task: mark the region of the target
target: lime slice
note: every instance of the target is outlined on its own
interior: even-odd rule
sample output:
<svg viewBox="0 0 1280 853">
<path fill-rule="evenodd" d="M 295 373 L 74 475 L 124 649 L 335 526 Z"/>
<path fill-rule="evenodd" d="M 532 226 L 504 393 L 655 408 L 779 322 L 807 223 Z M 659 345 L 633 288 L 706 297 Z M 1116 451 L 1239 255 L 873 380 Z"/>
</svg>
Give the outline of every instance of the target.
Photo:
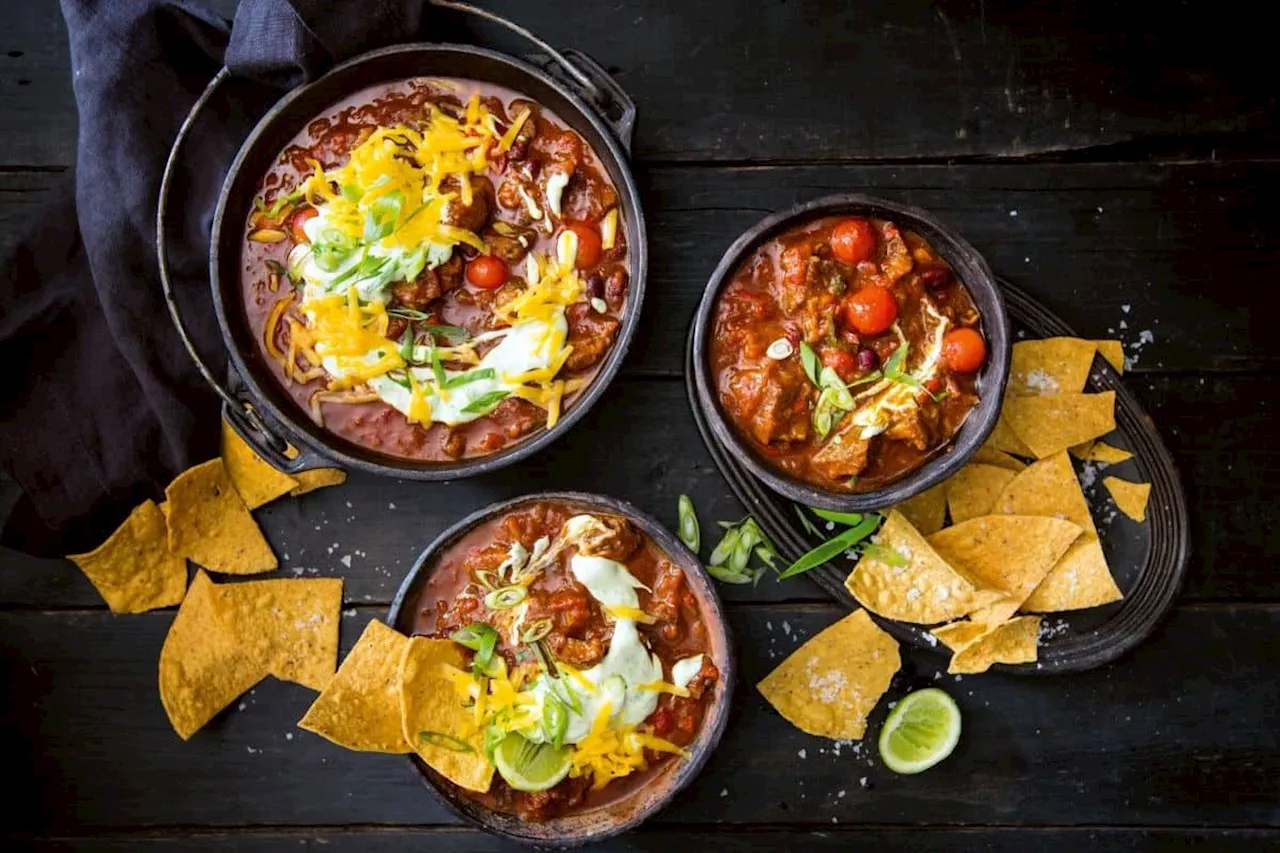
<svg viewBox="0 0 1280 853">
<path fill-rule="evenodd" d="M 557 749 L 549 743 L 535 743 L 518 734 L 513 733 L 504 738 L 494 751 L 493 758 L 496 768 L 504 779 L 513 789 L 526 792 L 534 792 L 548 790 L 565 778 L 570 768 L 570 749 Z"/>
<path fill-rule="evenodd" d="M 961 733 L 961 715 L 958 706 L 948 694 L 937 688 L 927 688 L 910 694 L 898 703 L 886 720 L 879 737 L 879 748 L 882 760 L 889 769 L 899 774 L 913 774 L 921 772 L 944 760 L 955 748 Z"/>
</svg>

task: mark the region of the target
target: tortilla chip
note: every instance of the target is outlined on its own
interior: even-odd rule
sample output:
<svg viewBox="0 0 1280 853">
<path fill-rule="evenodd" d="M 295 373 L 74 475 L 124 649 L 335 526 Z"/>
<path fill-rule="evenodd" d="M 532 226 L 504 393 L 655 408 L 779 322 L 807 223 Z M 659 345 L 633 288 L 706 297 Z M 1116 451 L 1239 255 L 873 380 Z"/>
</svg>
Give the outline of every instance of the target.
<svg viewBox="0 0 1280 853">
<path fill-rule="evenodd" d="M 944 562 L 899 511 L 893 509 L 873 540 L 882 548 L 896 553 L 906 564 L 895 567 L 881 562 L 873 552 L 864 554 L 844 584 L 864 607 L 884 617 L 919 624 L 932 624 L 952 620 L 995 601 L 1002 595 L 994 591 L 980 590 L 969 580 Z"/>
<path fill-rule="evenodd" d="M 400 716 L 400 666 L 409 638 L 374 619 L 369 624 L 338 670 L 298 724 L 300 728 L 315 733 L 340 746 L 350 750 L 400 754 L 412 752 L 412 747 L 406 742 Z"/>
<path fill-rule="evenodd" d="M 1091 453 L 1092 449 L 1096 442 L 1092 441 L 1088 441 L 1068 448 L 1068 452 L 1075 458 L 1083 461 L 1088 459 L 1088 455 Z"/>
<path fill-rule="evenodd" d="M 1095 342 L 1071 337 L 1056 337 L 1040 340 L 1019 341 L 1013 345 L 1007 393 L 1012 396 L 1065 394 L 1082 392 L 1089 375 L 1096 349 Z"/>
<path fill-rule="evenodd" d="M 1010 426 L 1004 411 L 1002 410 L 995 427 L 986 442 L 983 446 L 1018 456 L 1025 457 L 1033 457 L 1034 453 L 1030 449 L 1017 435 Z"/>
<path fill-rule="evenodd" d="M 1123 374 L 1125 369 L 1125 359 L 1122 342 L 1118 340 L 1099 340 L 1094 342 L 1098 352 L 1117 372 Z"/>
<path fill-rule="evenodd" d="M 212 594 L 225 627 L 254 658 L 265 663 L 268 673 L 282 680 L 294 682 L 318 691 L 326 686 L 336 669 L 343 581 L 338 578 L 310 578 L 306 579 L 278 579 L 216 585 Z"/>
<path fill-rule="evenodd" d="M 972 519 L 949 528 L 928 538 L 929 543 L 943 559 L 985 588 L 997 589 L 1005 593 L 1007 597 L 969 616 L 974 622 L 993 625 L 1009 620 L 1083 532 L 1081 526 L 1058 518 L 1037 516 L 991 515 Z"/>
<path fill-rule="evenodd" d="M 1090 512 L 1068 456 L 1063 452 L 1033 464 L 1011 481 L 997 501 L 995 511 L 1003 514 L 1057 517 L 1072 522 L 1084 531 L 1022 605 L 1023 611 L 1046 612 L 1087 608 L 1118 600 L 1123 597 L 1107 566 Z"/>
<path fill-rule="evenodd" d="M 268 674 L 265 662 L 255 659 L 237 637 L 226 631 L 218 613 L 214 585 L 203 571 L 198 571 L 166 636 L 159 658 L 159 688 L 162 704 L 174 729 L 185 741 L 217 714 Z"/>
<path fill-rule="evenodd" d="M 111 611 L 117 613 L 137 613 L 181 603 L 186 589 L 187 571 L 185 560 L 169 552 L 164 513 L 153 501 L 147 500 L 134 509 L 125 521 L 104 543 L 90 553 L 68 556 L 88 578 L 109 606 Z"/>
<path fill-rule="evenodd" d="M 1137 522 L 1145 521 L 1146 508 L 1151 488 L 1150 483 L 1137 483 L 1114 477 L 1105 477 L 1103 483 L 1118 508 L 1127 516 Z"/>
<path fill-rule="evenodd" d="M 969 464 L 960 469 L 947 483 L 947 499 L 952 523 L 957 524 L 991 513 L 997 499 L 1004 488 L 1017 474 L 1006 468 L 982 464 Z"/>
<path fill-rule="evenodd" d="M 1038 636 L 1041 619 L 1036 616 L 1022 616 L 992 627 L 989 631 L 954 653 L 948 668 L 948 673 L 963 674 L 973 674 L 987 671 L 993 663 L 1013 664 L 1035 662 L 1038 655 Z"/>
<path fill-rule="evenodd" d="M 221 445 L 221 456 L 231 480 L 248 509 L 253 510 L 289 492 L 298 486 L 298 481 L 275 468 L 257 455 L 253 448 L 224 420 L 222 424 Z"/>
<path fill-rule="evenodd" d="M 990 626 L 979 622 L 966 620 L 954 622 L 934 629 L 930 632 L 953 651 L 959 651 L 971 644 L 990 630 Z"/>
<path fill-rule="evenodd" d="M 896 507 L 911 524 L 925 536 L 942 529 L 945 523 L 947 486 L 944 482 L 925 491 L 903 502 Z"/>
<path fill-rule="evenodd" d="M 1041 459 L 1111 432 L 1115 429 L 1114 408 L 1115 391 L 1096 394 L 1067 393 L 1047 396 L 1010 397 L 1006 400 L 1003 413 L 1011 429 L 1031 450 L 1034 456 Z"/>
<path fill-rule="evenodd" d="M 1080 458 L 1090 461 L 1106 464 L 1117 464 L 1128 460 L 1134 456 L 1131 452 L 1115 447 L 1100 441 L 1093 444 L 1086 455 Z"/>
<path fill-rule="evenodd" d="M 461 703 L 446 673 L 446 665 L 461 669 L 466 666 L 460 648 L 449 640 L 415 636 L 406 642 L 400 669 L 400 709 L 403 737 L 416 754 L 429 766 L 464 789 L 485 792 L 491 785 L 494 768 L 484 756 L 482 734 L 472 720 L 472 715 Z M 419 735 L 425 731 L 459 743 L 458 749 L 424 741 Z"/>
<path fill-rule="evenodd" d="M 858 740 L 865 734 L 867 718 L 890 685 L 892 678 L 902 664 L 897 642 L 874 623 L 865 610 L 857 610 L 822 631 L 800 647 L 756 686 L 764 697 L 787 721 L 808 734 L 838 740 Z"/>
<path fill-rule="evenodd" d="M 277 559 L 233 485 L 221 459 L 214 459 L 183 472 L 167 487 L 169 548 L 174 553 L 188 558 L 212 571 L 228 574 L 250 574 L 275 570 L 278 566 Z"/>
<path fill-rule="evenodd" d="M 325 487 L 343 484 L 348 479 L 345 471 L 335 468 L 319 468 L 301 471 L 294 477 L 298 484 L 290 493 L 294 497 Z"/>
<path fill-rule="evenodd" d="M 1026 464 L 1006 452 L 989 445 L 983 445 L 976 450 L 969 459 L 969 464 L 979 464 L 990 465 L 1018 472 L 1026 468 Z"/>
</svg>

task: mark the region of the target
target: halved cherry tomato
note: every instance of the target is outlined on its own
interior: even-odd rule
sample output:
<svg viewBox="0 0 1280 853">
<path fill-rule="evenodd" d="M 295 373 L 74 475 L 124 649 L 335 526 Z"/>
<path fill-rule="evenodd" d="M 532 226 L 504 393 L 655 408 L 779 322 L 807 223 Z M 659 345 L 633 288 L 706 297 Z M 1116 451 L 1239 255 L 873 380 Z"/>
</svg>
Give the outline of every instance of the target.
<svg viewBox="0 0 1280 853">
<path fill-rule="evenodd" d="M 952 371 L 958 373 L 973 373 L 981 367 L 986 358 L 986 346 L 982 334 L 971 328 L 959 328 L 949 332 L 944 336 L 942 354 L 945 365 Z"/>
<path fill-rule="evenodd" d="M 489 290 L 499 288 L 507 282 L 509 275 L 508 265 L 501 259 L 491 255 L 482 255 L 468 262 L 466 269 L 466 279 L 473 285 L 480 288 Z"/>
<path fill-rule="evenodd" d="M 602 251 L 602 238 L 596 226 L 591 223 L 582 221 L 575 221 L 567 224 L 567 228 L 575 233 L 578 237 L 578 245 L 575 266 L 580 269 L 586 269 L 594 266 L 599 262 Z"/>
<path fill-rule="evenodd" d="M 945 389 L 946 385 L 945 381 L 940 377 L 935 376 L 931 378 L 924 383 L 925 388 L 931 395 L 938 395 Z"/>
<path fill-rule="evenodd" d="M 309 243 L 310 241 L 304 229 L 305 223 L 320 214 L 316 208 L 308 205 L 301 207 L 292 214 L 289 220 L 289 229 L 296 243 Z"/>
<path fill-rule="evenodd" d="M 823 365 L 830 368 L 845 382 L 851 381 L 857 373 L 858 365 L 856 357 L 847 351 L 836 348 L 826 348 L 821 351 L 820 360 Z"/>
<path fill-rule="evenodd" d="M 891 292 L 886 288 L 875 285 L 866 285 L 857 291 L 845 297 L 841 306 L 841 312 L 845 324 L 862 335 L 878 335 L 888 331 L 898 317 L 898 306 Z"/>
<path fill-rule="evenodd" d="M 849 218 L 841 221 L 834 227 L 830 241 L 832 250 L 837 259 L 851 265 L 868 260 L 875 251 L 877 238 L 874 229 L 868 220 L 861 218 Z"/>
</svg>

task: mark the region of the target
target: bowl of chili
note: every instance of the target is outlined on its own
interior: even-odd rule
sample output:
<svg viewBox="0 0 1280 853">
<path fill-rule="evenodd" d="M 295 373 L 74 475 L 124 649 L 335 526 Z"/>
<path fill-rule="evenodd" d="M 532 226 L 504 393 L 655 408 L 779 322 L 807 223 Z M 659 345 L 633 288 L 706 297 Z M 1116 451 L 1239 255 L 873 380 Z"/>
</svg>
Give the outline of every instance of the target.
<svg viewBox="0 0 1280 853">
<path fill-rule="evenodd" d="M 1009 368 L 1009 323 L 995 278 L 984 259 L 959 234 L 923 209 L 855 193 L 820 198 L 764 218 L 728 248 L 709 280 L 693 323 L 693 362 L 696 399 L 716 439 L 774 491 L 805 505 L 844 511 L 868 511 L 895 505 L 945 480 L 965 463 L 996 427 Z"/>
<path fill-rule="evenodd" d="M 529 737 L 535 748 L 562 750 L 571 769 L 540 791 L 512 779 L 500 759 L 485 791 L 470 790 L 450 781 L 417 756 L 410 758 L 425 783 L 455 813 L 486 830 L 519 841 L 568 847 L 598 841 L 638 825 L 665 805 L 696 776 L 716 746 L 727 722 L 735 675 L 732 639 L 713 584 L 697 558 L 657 521 L 624 501 L 588 493 L 540 493 L 491 505 L 459 521 L 429 545 L 406 576 L 390 608 L 386 622 L 404 634 L 468 643 L 475 635 L 493 633 L 485 653 L 500 661 L 499 687 L 486 687 L 484 732 L 497 730 L 496 739 Z M 522 713 L 513 716 L 494 696 L 515 700 Z M 555 698 L 555 715 L 529 711 Z"/>
</svg>

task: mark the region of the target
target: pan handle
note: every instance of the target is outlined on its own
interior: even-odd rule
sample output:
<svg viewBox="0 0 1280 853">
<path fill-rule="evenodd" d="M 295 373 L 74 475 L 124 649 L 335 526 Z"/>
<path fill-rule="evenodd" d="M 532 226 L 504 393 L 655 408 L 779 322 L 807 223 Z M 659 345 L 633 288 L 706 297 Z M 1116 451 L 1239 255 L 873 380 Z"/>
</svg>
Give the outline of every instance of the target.
<svg viewBox="0 0 1280 853">
<path fill-rule="evenodd" d="M 428 0 L 432 5 L 480 17 L 495 23 L 530 41 L 548 55 L 549 61 L 543 64 L 544 68 L 572 86 L 606 121 L 629 155 L 637 112 L 635 104 L 621 87 L 600 65 L 580 51 L 569 49 L 560 52 L 526 28 L 498 14 L 459 0 Z"/>
<path fill-rule="evenodd" d="M 275 425 L 268 426 L 267 418 L 246 395 L 237 395 L 218 380 L 199 352 L 182 317 L 174 292 L 168 257 L 168 243 L 166 230 L 170 192 L 176 171 L 182 145 L 200 113 L 231 73 L 224 66 L 210 81 L 195 102 L 180 127 L 170 150 L 161 181 L 157 206 L 156 231 L 156 250 L 163 296 L 173 323 L 184 346 L 201 375 L 221 400 L 224 415 L 235 431 L 268 462 L 278 469 L 292 473 L 329 464 L 324 458 L 308 449 L 297 450 L 281 438 Z"/>
</svg>

